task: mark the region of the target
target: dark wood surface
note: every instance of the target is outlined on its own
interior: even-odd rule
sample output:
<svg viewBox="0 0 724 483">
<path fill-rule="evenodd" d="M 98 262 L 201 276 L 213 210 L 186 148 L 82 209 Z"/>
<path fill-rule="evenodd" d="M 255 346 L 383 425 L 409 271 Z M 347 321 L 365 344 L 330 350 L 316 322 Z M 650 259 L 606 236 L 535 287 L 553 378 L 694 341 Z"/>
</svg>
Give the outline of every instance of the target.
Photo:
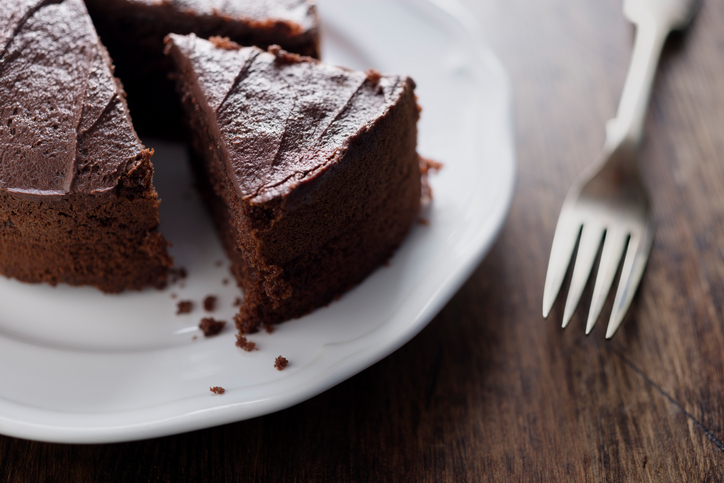
<svg viewBox="0 0 724 483">
<path fill-rule="evenodd" d="M 86 446 L 46 444 L 0 436 L 0 482 L 77 481 L 531 481 L 724 481 L 724 1 L 707 0 L 689 33 L 669 40 L 658 76 L 642 159 L 642 170 L 653 201 L 657 231 L 649 265 L 627 320 L 611 342 L 604 341 L 605 323 L 599 323 L 591 336 L 584 336 L 584 310 L 578 312 L 567 331 L 560 330 L 561 299 L 548 322 L 541 319 L 542 286 L 554 227 L 565 192 L 576 175 L 596 156 L 602 146 L 605 121 L 615 113 L 631 51 L 634 29 L 623 19 L 620 0 L 467 0 L 514 83 L 519 178 L 511 213 L 492 251 L 454 298 L 419 336 L 382 362 L 310 401 L 274 415 L 182 435 L 132 443 Z"/>
</svg>

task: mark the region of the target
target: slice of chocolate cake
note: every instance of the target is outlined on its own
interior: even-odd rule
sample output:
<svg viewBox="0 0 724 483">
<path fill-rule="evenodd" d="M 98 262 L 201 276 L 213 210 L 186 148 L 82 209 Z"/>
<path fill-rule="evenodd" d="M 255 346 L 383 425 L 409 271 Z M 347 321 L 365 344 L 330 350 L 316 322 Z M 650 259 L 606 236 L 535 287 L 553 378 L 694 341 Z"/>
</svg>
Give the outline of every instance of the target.
<svg viewBox="0 0 724 483">
<path fill-rule="evenodd" d="M 187 34 L 194 33 L 200 37 L 223 36 L 243 45 L 254 45 L 264 48 L 273 44 L 281 45 L 285 50 L 315 57 L 319 56 L 318 22 L 315 8 L 312 0 L 85 0 L 102 41 L 109 51 L 117 67 L 117 75 L 122 79 L 129 96 L 128 103 L 140 134 L 176 138 L 183 134 L 180 106 L 174 92 L 173 83 L 167 79 L 170 63 L 163 53 L 163 39 L 168 33 Z"/>
<path fill-rule="evenodd" d="M 150 151 L 141 144 L 132 126 L 122 89 L 113 77 L 111 61 L 100 43 L 82 0 L 0 0 L 0 273 L 27 282 L 69 283 L 75 285 L 93 285 L 106 292 L 164 285 L 171 261 L 166 251 L 167 243 L 157 230 L 159 201 L 151 182 L 153 170 Z"/>
<path fill-rule="evenodd" d="M 192 133 L 198 174 L 224 243 L 233 263 L 232 271 L 246 294 L 236 321 L 241 332 L 254 332 L 262 324 L 276 323 L 305 314 L 328 303 L 364 279 L 372 271 L 386 261 L 403 240 L 417 214 L 420 201 L 420 174 L 416 149 L 416 125 L 419 115 L 412 79 L 346 70 L 270 47 L 269 52 L 254 48 L 242 48 L 223 39 L 202 40 L 194 36 L 170 35 L 166 49 L 177 67 L 177 82 Z"/>
</svg>

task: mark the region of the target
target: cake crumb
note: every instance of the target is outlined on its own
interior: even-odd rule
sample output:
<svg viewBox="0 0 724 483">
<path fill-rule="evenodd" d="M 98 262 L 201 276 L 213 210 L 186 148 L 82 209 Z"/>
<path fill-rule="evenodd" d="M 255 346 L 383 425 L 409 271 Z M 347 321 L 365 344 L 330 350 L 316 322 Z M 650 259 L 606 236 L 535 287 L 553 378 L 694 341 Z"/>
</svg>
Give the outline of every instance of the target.
<svg viewBox="0 0 724 483">
<path fill-rule="evenodd" d="M 368 79 L 373 85 L 377 85 L 383 76 L 377 70 L 373 69 L 370 69 L 366 71 L 367 80 Z"/>
<path fill-rule="evenodd" d="M 288 364 L 288 360 L 280 355 L 280 356 L 277 357 L 275 361 L 274 366 L 277 370 L 282 371 Z"/>
<path fill-rule="evenodd" d="M 192 341 L 196 341 L 198 338 L 199 337 L 195 335 L 192 337 Z"/>
<path fill-rule="evenodd" d="M 226 50 L 238 50 L 242 47 L 235 42 L 231 41 L 229 37 L 213 36 L 209 37 L 209 41 L 216 47 Z"/>
<path fill-rule="evenodd" d="M 418 155 L 419 166 L 421 177 L 421 204 L 423 207 L 430 204 L 433 199 L 433 191 L 428 181 L 428 176 L 431 172 L 434 173 L 439 171 L 443 168 L 444 164 L 428 159 Z"/>
<path fill-rule="evenodd" d="M 270 45 L 267 50 L 270 53 L 275 56 L 275 60 L 279 62 L 291 64 L 304 62 L 305 60 L 312 61 L 316 61 L 316 59 L 305 57 L 295 53 L 288 52 L 283 49 L 278 45 Z"/>
<path fill-rule="evenodd" d="M 236 297 L 233 303 L 233 306 L 236 307 L 240 306 L 242 303 L 242 301 L 240 297 Z"/>
<path fill-rule="evenodd" d="M 223 263 L 223 261 L 221 260 L 216 260 L 214 264 L 217 267 L 222 267 Z"/>
<path fill-rule="evenodd" d="M 444 164 L 430 159 L 419 156 L 419 162 L 420 170 L 422 175 L 426 175 L 432 172 L 439 172 L 444 166 Z"/>
<path fill-rule="evenodd" d="M 214 386 L 216 387 L 210 387 L 210 391 L 214 394 L 217 395 L 221 395 L 225 393 L 225 389 L 224 388 L 219 386 Z"/>
<path fill-rule="evenodd" d="M 237 334 L 236 338 L 237 338 L 236 346 L 248 352 L 256 350 L 256 343 L 249 341 L 241 334 Z"/>
<path fill-rule="evenodd" d="M 430 222 L 428 219 L 424 218 L 418 218 L 417 223 L 424 226 L 430 226 Z"/>
<path fill-rule="evenodd" d="M 193 302 L 188 300 L 183 300 L 178 302 L 177 307 L 177 315 L 183 314 L 187 314 L 191 312 L 193 308 Z"/>
<path fill-rule="evenodd" d="M 176 293 L 171 293 L 170 296 L 171 299 L 176 299 L 178 297 Z"/>
<path fill-rule="evenodd" d="M 218 321 L 212 318 L 203 318 L 200 323 L 199 327 L 207 338 L 216 335 L 222 331 L 226 324 L 226 322 L 222 321 Z"/>
<path fill-rule="evenodd" d="M 228 278 L 224 278 L 223 280 L 222 278 L 222 285 L 228 285 L 229 281 L 229 279 Z"/>
<path fill-rule="evenodd" d="M 265 324 L 264 327 L 265 331 L 269 334 L 271 334 L 275 331 L 275 327 L 273 325 L 269 324 Z"/>
<path fill-rule="evenodd" d="M 205 310 L 209 312 L 213 312 L 215 310 L 216 306 L 217 298 L 216 296 L 208 295 L 203 301 L 203 305 Z"/>
</svg>

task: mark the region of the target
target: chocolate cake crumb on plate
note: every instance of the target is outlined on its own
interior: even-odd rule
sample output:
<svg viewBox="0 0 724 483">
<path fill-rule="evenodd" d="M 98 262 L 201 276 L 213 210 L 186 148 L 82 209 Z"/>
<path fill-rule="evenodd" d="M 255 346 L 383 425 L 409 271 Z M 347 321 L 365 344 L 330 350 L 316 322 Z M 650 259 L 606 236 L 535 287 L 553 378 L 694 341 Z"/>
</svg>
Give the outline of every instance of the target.
<svg viewBox="0 0 724 483">
<path fill-rule="evenodd" d="M 280 354 L 275 360 L 274 366 L 277 370 L 282 371 L 288 364 L 288 360 L 282 356 Z"/>
<path fill-rule="evenodd" d="M 193 308 L 193 302 L 188 300 L 183 300 L 178 302 L 177 307 L 177 315 L 183 314 L 187 314 L 191 312 Z"/>
<path fill-rule="evenodd" d="M 225 389 L 223 387 L 217 386 L 213 386 L 215 387 L 210 387 L 210 391 L 216 395 L 221 395 L 225 393 Z"/>
<path fill-rule="evenodd" d="M 236 337 L 237 339 L 236 346 L 248 352 L 250 352 L 256 349 L 256 343 L 248 341 L 246 337 L 238 333 Z"/>
<path fill-rule="evenodd" d="M 199 327 L 207 338 L 216 335 L 222 331 L 226 324 L 226 322 L 217 320 L 212 318 L 203 318 L 200 323 Z"/>
<path fill-rule="evenodd" d="M 216 296 L 208 295 L 203 301 L 203 306 L 206 311 L 211 312 L 215 310 L 216 306 L 217 298 Z"/>
</svg>

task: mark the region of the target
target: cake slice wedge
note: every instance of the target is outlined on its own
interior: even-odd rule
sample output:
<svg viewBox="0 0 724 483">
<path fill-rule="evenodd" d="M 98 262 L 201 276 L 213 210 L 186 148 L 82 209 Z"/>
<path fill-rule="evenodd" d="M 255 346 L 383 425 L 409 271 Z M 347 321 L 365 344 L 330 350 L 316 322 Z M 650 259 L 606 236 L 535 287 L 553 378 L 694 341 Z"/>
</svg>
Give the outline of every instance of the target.
<svg viewBox="0 0 724 483">
<path fill-rule="evenodd" d="M 110 59 L 100 43 L 82 0 L 0 0 L 0 273 L 27 282 L 64 283 L 95 286 L 105 292 L 164 285 L 171 262 L 166 250 L 167 243 L 159 232 L 158 197 L 152 185 L 152 152 L 144 148 L 133 129 L 121 86 L 114 78 Z"/>
<path fill-rule="evenodd" d="M 203 40 L 195 36 L 169 35 L 166 50 L 175 63 L 178 91 L 181 96 L 195 151 L 195 168 L 224 245 L 233 262 L 232 270 L 245 295 L 236 323 L 241 332 L 252 332 L 264 325 L 299 317 L 334 300 L 387 261 L 406 236 L 420 206 L 420 175 L 416 145 L 418 110 L 412 79 L 335 67 L 273 47 L 266 51 L 252 47 L 243 48 L 225 39 Z"/>
</svg>

